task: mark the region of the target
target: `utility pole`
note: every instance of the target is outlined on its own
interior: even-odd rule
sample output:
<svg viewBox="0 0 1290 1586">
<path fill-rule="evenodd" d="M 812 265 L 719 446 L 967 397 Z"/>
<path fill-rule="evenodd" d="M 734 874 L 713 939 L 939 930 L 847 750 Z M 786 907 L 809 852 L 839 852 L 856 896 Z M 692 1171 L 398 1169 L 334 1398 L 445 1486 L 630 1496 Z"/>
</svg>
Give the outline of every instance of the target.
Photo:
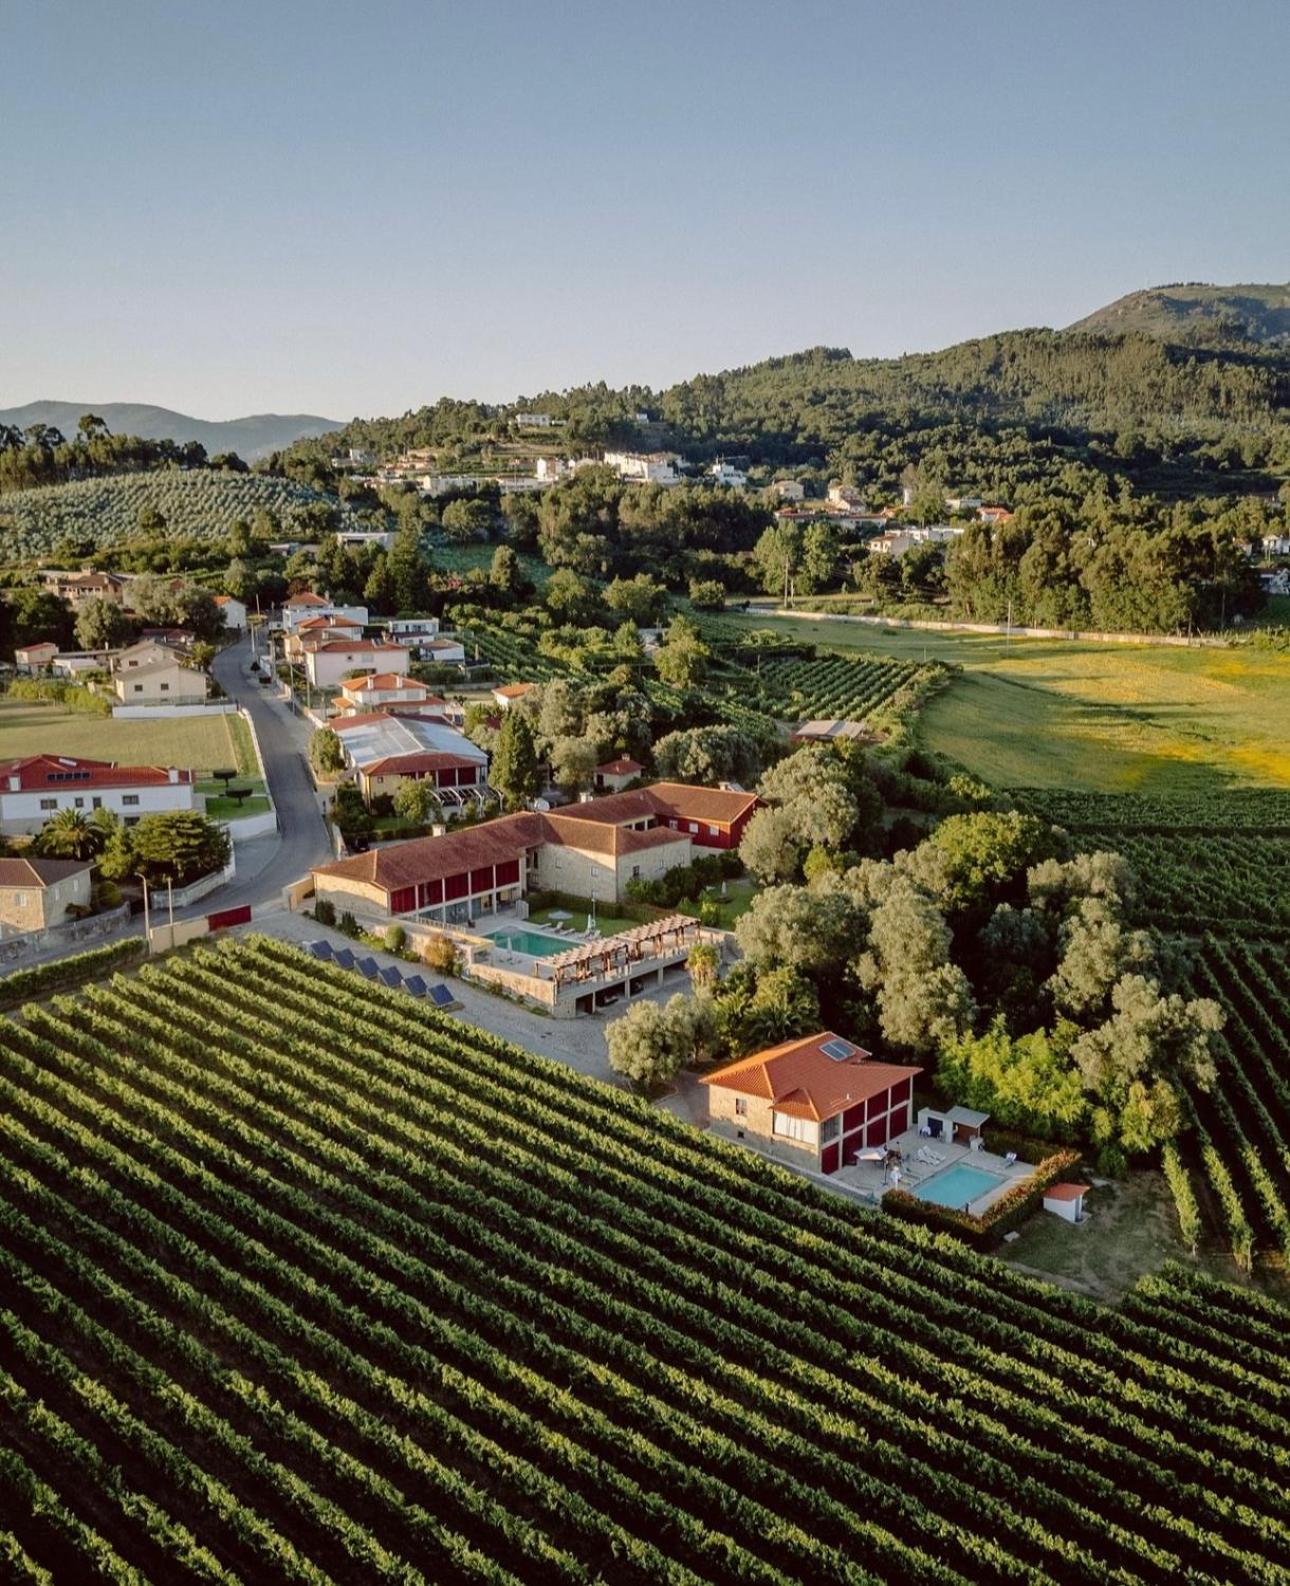
<svg viewBox="0 0 1290 1586">
<path fill-rule="evenodd" d="M 173 878 L 167 877 L 168 909 L 169 945 L 174 947 L 173 930 L 174 926 L 173 907 Z"/>
<path fill-rule="evenodd" d="M 142 884 L 145 931 L 145 939 L 150 941 L 150 923 L 148 886 L 146 877 L 140 872 L 140 879 Z"/>
</svg>

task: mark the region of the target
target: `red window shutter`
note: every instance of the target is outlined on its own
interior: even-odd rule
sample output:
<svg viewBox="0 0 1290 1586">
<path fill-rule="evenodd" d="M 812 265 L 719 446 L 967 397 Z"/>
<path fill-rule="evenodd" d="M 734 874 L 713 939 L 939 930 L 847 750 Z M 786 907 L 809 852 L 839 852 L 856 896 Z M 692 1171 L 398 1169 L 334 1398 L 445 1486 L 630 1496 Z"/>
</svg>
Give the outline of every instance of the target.
<svg viewBox="0 0 1290 1586">
<path fill-rule="evenodd" d="M 835 1172 L 838 1168 L 840 1148 L 838 1142 L 833 1143 L 824 1147 L 821 1153 L 821 1171 L 827 1174 Z"/>
</svg>

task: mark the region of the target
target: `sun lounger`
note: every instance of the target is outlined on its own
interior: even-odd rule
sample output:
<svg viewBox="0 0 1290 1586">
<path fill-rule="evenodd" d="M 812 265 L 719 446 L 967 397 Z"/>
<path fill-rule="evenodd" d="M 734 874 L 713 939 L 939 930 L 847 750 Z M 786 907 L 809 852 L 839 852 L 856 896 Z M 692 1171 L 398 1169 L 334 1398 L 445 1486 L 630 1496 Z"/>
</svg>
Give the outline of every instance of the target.
<svg viewBox="0 0 1290 1586">
<path fill-rule="evenodd" d="M 1012 1167 L 1017 1161 L 1017 1153 L 1014 1151 L 1009 1151 L 1004 1158 L 1004 1163 L 1005 1167 Z"/>
</svg>

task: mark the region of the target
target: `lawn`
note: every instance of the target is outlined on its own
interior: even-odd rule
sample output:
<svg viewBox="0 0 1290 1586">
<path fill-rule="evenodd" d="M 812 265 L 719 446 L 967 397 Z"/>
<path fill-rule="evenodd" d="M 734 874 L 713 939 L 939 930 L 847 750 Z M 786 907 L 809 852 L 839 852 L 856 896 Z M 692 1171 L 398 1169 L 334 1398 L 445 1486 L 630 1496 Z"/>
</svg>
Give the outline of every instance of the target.
<svg viewBox="0 0 1290 1586">
<path fill-rule="evenodd" d="M 603 936 L 607 937 L 636 927 L 642 922 L 611 914 L 601 905 L 597 905 L 595 913 L 596 924 Z M 557 915 L 562 912 L 568 917 L 563 921 L 578 930 L 585 928 L 591 908 L 589 901 L 583 900 L 578 907 L 555 908 Z M 552 909 L 541 909 L 531 913 L 529 917 L 533 923 L 547 925 L 560 921 L 552 921 Z"/>
<path fill-rule="evenodd" d="M 228 786 L 238 788 L 252 788 L 252 796 L 240 801 L 224 795 L 224 782 L 213 779 L 200 779 L 195 790 L 205 797 L 205 813 L 212 818 L 226 821 L 267 812 L 271 807 L 262 778 L 238 776 Z"/>
<path fill-rule="evenodd" d="M 497 545 L 490 543 L 435 545 L 430 548 L 429 555 L 432 566 L 446 572 L 460 574 L 470 571 L 489 570 Z M 543 585 L 550 576 L 551 569 L 538 558 L 527 552 L 519 551 L 517 555 L 524 576 L 537 586 Z"/>
<path fill-rule="evenodd" d="M 955 663 L 963 672 L 924 709 L 919 740 L 999 786 L 1027 785 L 1144 793 L 1201 792 L 1232 785 L 1290 786 L 1290 655 L 1257 650 L 1084 643 L 900 630 L 833 620 L 775 619 L 754 613 L 742 620 L 833 648 Z"/>
<path fill-rule="evenodd" d="M 726 882 L 726 893 L 723 899 L 721 884 L 705 889 L 701 900 L 716 902 L 719 906 L 719 916 L 716 924 L 722 930 L 732 930 L 740 916 L 747 911 L 760 888 L 749 876 Z M 687 900 L 678 905 L 678 912 L 697 918 L 699 914 L 700 903 Z"/>
<path fill-rule="evenodd" d="M 242 778 L 258 772 L 250 735 L 244 722 L 236 715 L 150 720 L 114 719 L 65 710 L 55 704 L 0 699 L 0 758 L 15 758 L 41 753 L 113 760 L 121 764 L 165 764 L 208 772 L 224 767 L 236 767 Z"/>
</svg>

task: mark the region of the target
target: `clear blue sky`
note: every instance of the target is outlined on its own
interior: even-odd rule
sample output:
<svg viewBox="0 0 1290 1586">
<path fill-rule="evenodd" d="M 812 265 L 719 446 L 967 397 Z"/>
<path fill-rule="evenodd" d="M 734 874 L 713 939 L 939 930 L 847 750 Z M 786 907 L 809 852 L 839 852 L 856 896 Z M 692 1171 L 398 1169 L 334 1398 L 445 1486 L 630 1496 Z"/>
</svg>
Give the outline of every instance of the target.
<svg viewBox="0 0 1290 1586">
<path fill-rule="evenodd" d="M 598 379 L 656 384 L 822 343 L 883 355 L 936 347 L 999 328 L 1066 323 L 1126 290 L 1170 280 L 1285 280 L 1290 273 L 1290 10 L 1284 1 L 911 0 L 556 4 L 137 0 L 7 3 L 0 12 L 0 213 L 0 407 L 40 398 L 152 401 L 214 419 L 254 411 L 390 414 L 446 394 L 494 399 Z"/>
</svg>

